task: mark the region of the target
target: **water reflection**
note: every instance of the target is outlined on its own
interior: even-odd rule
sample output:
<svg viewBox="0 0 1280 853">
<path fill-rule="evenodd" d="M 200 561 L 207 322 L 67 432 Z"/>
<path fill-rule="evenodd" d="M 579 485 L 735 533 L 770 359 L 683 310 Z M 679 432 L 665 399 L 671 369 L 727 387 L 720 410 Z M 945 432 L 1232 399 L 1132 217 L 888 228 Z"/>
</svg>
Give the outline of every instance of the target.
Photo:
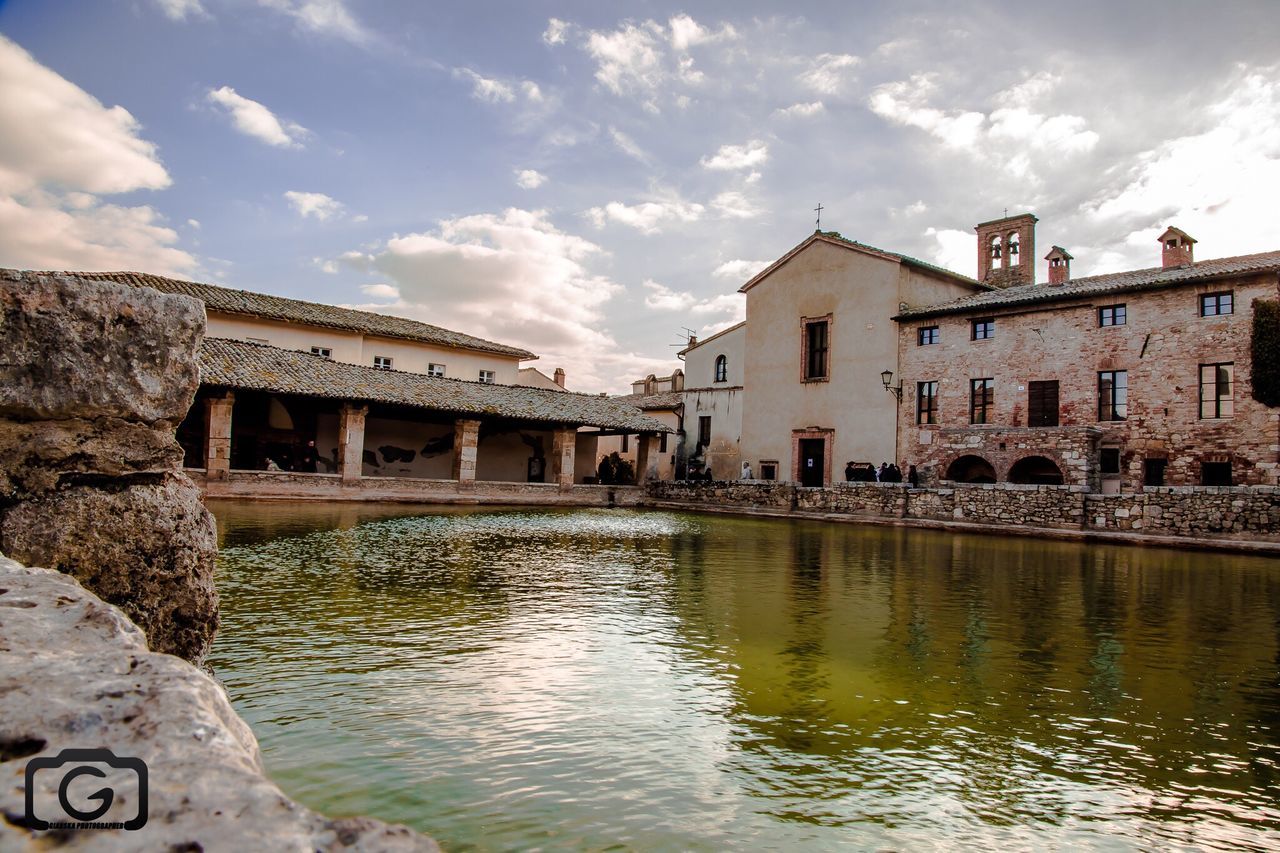
<svg viewBox="0 0 1280 853">
<path fill-rule="evenodd" d="M 1264 559 L 823 524 L 620 511 L 456 511 L 424 517 L 407 508 L 219 505 L 225 626 L 212 662 L 260 739 L 274 778 L 305 803 L 334 813 L 366 813 L 415 825 L 457 848 L 557 847 L 888 846 L 1274 846 L 1280 825 L 1276 770 L 1280 699 L 1280 589 L 1276 563 Z"/>
</svg>

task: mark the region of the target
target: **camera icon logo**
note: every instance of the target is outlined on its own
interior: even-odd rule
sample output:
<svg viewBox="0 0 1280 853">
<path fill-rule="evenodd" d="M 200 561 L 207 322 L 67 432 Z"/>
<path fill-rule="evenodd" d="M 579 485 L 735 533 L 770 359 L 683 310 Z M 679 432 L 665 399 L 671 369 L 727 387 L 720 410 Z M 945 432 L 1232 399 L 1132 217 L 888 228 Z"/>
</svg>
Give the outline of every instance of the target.
<svg viewBox="0 0 1280 853">
<path fill-rule="evenodd" d="M 148 768 L 140 758 L 117 756 L 109 749 L 64 749 L 55 756 L 32 758 L 25 768 L 25 787 L 26 827 L 36 830 L 61 829 L 115 829 L 136 830 L 144 826 L 148 818 Z M 120 788 L 136 792 L 136 808 L 128 808 L 131 815 L 127 820 L 99 820 L 125 799 L 116 797 Z M 56 779 L 56 804 L 63 814 L 55 815 L 52 803 L 52 782 Z M 100 788 L 92 780 L 96 779 L 111 780 Z M 47 773 L 37 779 L 42 770 Z M 137 777 L 135 784 L 129 775 Z M 61 771 L 60 779 L 55 771 Z"/>
</svg>

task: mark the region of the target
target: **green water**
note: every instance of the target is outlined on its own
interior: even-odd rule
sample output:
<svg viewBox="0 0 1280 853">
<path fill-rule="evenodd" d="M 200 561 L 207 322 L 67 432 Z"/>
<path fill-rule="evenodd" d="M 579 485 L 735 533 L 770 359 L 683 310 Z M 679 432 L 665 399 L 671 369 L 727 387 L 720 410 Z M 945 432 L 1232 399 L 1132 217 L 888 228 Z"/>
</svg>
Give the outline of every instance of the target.
<svg viewBox="0 0 1280 853">
<path fill-rule="evenodd" d="M 290 796 L 330 815 L 366 814 L 420 828 L 451 849 L 1013 849 L 1275 849 L 1280 841 L 1280 560 L 828 524 L 620 510 L 423 510 L 218 503 L 223 628 L 211 662 L 261 743 L 270 775 Z"/>
</svg>

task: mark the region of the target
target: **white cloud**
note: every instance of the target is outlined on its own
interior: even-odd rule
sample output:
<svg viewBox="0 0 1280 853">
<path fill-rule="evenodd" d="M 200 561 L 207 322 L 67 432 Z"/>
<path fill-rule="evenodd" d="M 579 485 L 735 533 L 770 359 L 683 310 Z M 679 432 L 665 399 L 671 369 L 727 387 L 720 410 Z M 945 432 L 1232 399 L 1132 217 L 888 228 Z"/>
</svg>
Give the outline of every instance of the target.
<svg viewBox="0 0 1280 853">
<path fill-rule="evenodd" d="M 719 31 L 713 31 L 703 26 L 686 14 L 680 14 L 669 19 L 670 35 L 670 43 L 674 50 L 681 52 L 685 52 L 691 47 L 701 44 L 736 39 L 738 34 L 730 24 L 723 25 Z"/>
<path fill-rule="evenodd" d="M 853 79 L 853 71 L 861 62 L 860 58 L 847 54 L 835 54 L 825 53 L 820 55 L 813 61 L 809 70 L 800 75 L 800 82 L 819 92 L 830 95 L 840 94 L 847 83 Z"/>
<path fill-rule="evenodd" d="M 595 78 L 616 96 L 638 91 L 645 92 L 656 88 L 664 79 L 660 41 L 664 34 L 661 26 L 650 20 L 642 24 L 627 23 L 620 29 L 611 33 L 594 31 L 588 34 L 586 49 L 598 64 Z"/>
<path fill-rule="evenodd" d="M 588 264 L 605 254 L 597 244 L 554 228 L 544 212 L 510 208 L 499 214 L 480 214 L 442 221 L 435 231 L 393 237 L 369 253 L 351 252 L 350 263 L 361 263 L 387 277 L 400 294 L 396 303 L 361 306 L 415 318 L 508 344 L 526 347 L 542 356 L 543 364 L 575 364 L 575 384 L 587 388 L 623 387 L 638 363 L 652 361 L 622 350 L 604 327 L 603 308 L 622 289 L 618 284 L 589 270 Z"/>
<path fill-rule="evenodd" d="M 105 107 L 92 96 L 38 62 L 20 47 L 0 34 L 0 162 L 0 254 L 6 265 L 42 269 L 135 269 L 179 275 L 196 267 L 196 259 L 176 246 L 178 233 L 164 225 L 162 216 L 150 206 L 128 207 L 100 202 L 98 195 L 168 187 L 171 179 L 157 156 L 156 145 L 140 137 L 140 126 L 123 106 Z"/>
<path fill-rule="evenodd" d="M 566 36 L 570 25 L 565 21 L 554 18 L 550 18 L 546 29 L 543 34 L 543 40 L 546 44 L 551 45 L 563 44 L 566 40 Z"/>
<path fill-rule="evenodd" d="M 187 224 L 190 228 L 199 230 L 202 224 L 197 220 L 193 218 L 187 219 Z"/>
<path fill-rule="evenodd" d="M 646 164 L 650 163 L 650 159 L 647 153 L 629 136 L 623 132 L 613 127 L 609 127 L 609 133 L 611 138 L 616 146 L 627 155 L 641 162 Z"/>
<path fill-rule="evenodd" d="M 258 0 L 259 5 L 291 16 L 301 30 L 339 38 L 361 46 L 368 46 L 374 38 L 345 6 L 344 0 Z"/>
<path fill-rule="evenodd" d="M 929 227 L 924 235 L 933 239 L 934 243 L 932 254 L 935 263 L 947 269 L 972 277 L 977 275 L 977 241 L 972 231 L 963 231 L 955 229 L 940 229 Z"/>
<path fill-rule="evenodd" d="M 743 282 L 747 281 L 759 272 L 767 267 L 772 261 L 751 260 L 743 259 L 732 259 L 721 264 L 713 271 L 712 275 L 719 278 Z"/>
<path fill-rule="evenodd" d="M 301 147 L 301 139 L 307 135 L 306 129 L 292 122 L 282 121 L 264 105 L 239 94 L 230 86 L 208 91 L 207 101 L 223 108 L 231 118 L 236 129 L 245 134 L 275 147 Z"/>
<path fill-rule="evenodd" d="M 657 311 L 680 312 L 697 317 L 705 317 L 719 315 L 725 319 L 724 325 L 731 325 L 745 318 L 745 298 L 739 293 L 720 294 L 704 299 L 697 298 L 694 294 L 684 291 L 676 291 L 652 280 L 643 281 L 643 287 L 649 291 L 645 296 L 644 303 L 647 308 Z"/>
<path fill-rule="evenodd" d="M 768 160 L 768 145 L 760 140 L 752 140 L 743 145 L 722 145 L 714 156 L 702 158 L 700 162 L 704 168 L 715 170 L 733 170 L 749 168 L 762 164 Z"/>
<path fill-rule="evenodd" d="M 475 99 L 491 103 L 509 103 L 515 101 L 515 93 L 511 86 L 498 80 L 484 77 L 469 68 L 459 68 L 454 71 L 454 77 L 469 80 L 472 84 L 472 95 Z"/>
<path fill-rule="evenodd" d="M 313 217 L 320 221 L 324 221 L 342 214 L 345 207 L 339 202 L 324 193 L 293 191 L 284 192 L 283 197 L 288 201 L 290 205 L 302 218 Z"/>
<path fill-rule="evenodd" d="M 764 211 L 760 206 L 747 198 L 743 193 L 735 191 L 727 191 L 719 194 L 712 200 L 711 204 L 724 218 L 749 219 L 761 215 Z"/>
<path fill-rule="evenodd" d="M 547 181 L 547 177 L 543 174 L 535 170 L 530 169 L 516 170 L 516 182 L 519 187 L 526 189 L 535 189 L 543 185 Z"/>
<path fill-rule="evenodd" d="M 902 208 L 890 208 L 890 215 L 895 218 L 906 216 L 915 216 L 928 211 L 928 205 L 922 200 L 918 200 Z"/>
<path fill-rule="evenodd" d="M 645 304 L 648 308 L 661 311 L 682 311 L 687 310 L 698 301 L 692 294 L 685 292 L 676 292 L 659 283 L 647 279 L 643 283 L 644 288 L 651 292 L 645 296 Z"/>
<path fill-rule="evenodd" d="M 613 222 L 634 228 L 646 234 L 657 234 L 668 222 L 693 222 L 701 218 L 705 208 L 700 204 L 686 202 L 677 198 L 668 200 L 643 202 L 635 205 L 627 205 L 616 201 L 588 210 L 585 215 L 597 228 L 603 228 L 607 222 Z"/>
<path fill-rule="evenodd" d="M 811 117 L 825 112 L 825 104 L 821 101 L 814 102 L 797 103 L 786 108 L 780 108 L 774 111 L 774 116 L 782 118 L 804 118 Z"/>
<path fill-rule="evenodd" d="M 385 283 L 368 284 L 361 285 L 361 291 L 370 298 L 381 299 L 398 300 L 401 294 L 398 287 Z"/>
<path fill-rule="evenodd" d="M 312 258 L 313 265 L 326 274 L 336 274 L 339 268 L 337 261 L 320 257 Z"/>
<path fill-rule="evenodd" d="M 209 18 L 208 12 L 203 6 L 200 0 L 153 0 L 156 6 L 169 18 L 175 21 L 184 21 L 190 18 Z"/>
</svg>

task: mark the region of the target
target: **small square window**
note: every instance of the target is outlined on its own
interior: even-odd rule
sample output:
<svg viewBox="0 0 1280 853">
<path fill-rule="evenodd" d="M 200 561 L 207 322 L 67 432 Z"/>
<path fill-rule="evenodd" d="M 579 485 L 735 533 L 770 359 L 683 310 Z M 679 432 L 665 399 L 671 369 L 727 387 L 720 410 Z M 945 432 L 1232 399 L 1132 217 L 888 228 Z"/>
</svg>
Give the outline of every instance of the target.
<svg viewBox="0 0 1280 853">
<path fill-rule="evenodd" d="M 778 465 L 777 461 L 762 461 L 760 464 L 760 479 L 773 481 L 777 479 L 777 471 Z"/>
<path fill-rule="evenodd" d="M 1211 316 L 1226 315 L 1233 314 L 1233 293 L 1229 291 L 1200 295 L 1200 316 Z"/>
<path fill-rule="evenodd" d="M 391 357 L 381 356 L 374 356 L 374 367 L 378 369 L 391 370 L 393 367 L 393 360 Z"/>
<path fill-rule="evenodd" d="M 1232 467 L 1230 462 L 1218 461 L 1206 461 L 1201 463 L 1201 484 L 1205 486 L 1229 486 L 1233 485 Z"/>
<path fill-rule="evenodd" d="M 480 370 L 478 382 L 486 384 L 495 384 L 495 372 L 490 370 Z"/>
<path fill-rule="evenodd" d="M 1120 468 L 1120 449 L 1117 447 L 1102 447 L 1100 453 L 1100 472 L 1105 475 L 1117 475 L 1121 473 Z"/>
<path fill-rule="evenodd" d="M 984 318 L 971 321 L 972 326 L 971 335 L 971 340 L 986 340 L 994 337 L 994 318 Z"/>
<path fill-rule="evenodd" d="M 918 327 L 917 334 L 917 338 L 918 346 L 931 345 L 939 343 L 939 326 Z"/>
<path fill-rule="evenodd" d="M 445 377 L 446 366 L 443 364 L 429 363 L 427 373 L 431 377 L 441 378 Z"/>
<path fill-rule="evenodd" d="M 1102 327 L 1119 326 L 1126 325 L 1127 319 L 1127 310 L 1126 305 L 1122 304 L 1117 305 L 1103 306 L 1098 309 L 1098 325 Z"/>
<path fill-rule="evenodd" d="M 311 346 L 310 350 L 312 354 L 325 358 L 332 358 L 332 349 L 327 347 Z"/>
</svg>

